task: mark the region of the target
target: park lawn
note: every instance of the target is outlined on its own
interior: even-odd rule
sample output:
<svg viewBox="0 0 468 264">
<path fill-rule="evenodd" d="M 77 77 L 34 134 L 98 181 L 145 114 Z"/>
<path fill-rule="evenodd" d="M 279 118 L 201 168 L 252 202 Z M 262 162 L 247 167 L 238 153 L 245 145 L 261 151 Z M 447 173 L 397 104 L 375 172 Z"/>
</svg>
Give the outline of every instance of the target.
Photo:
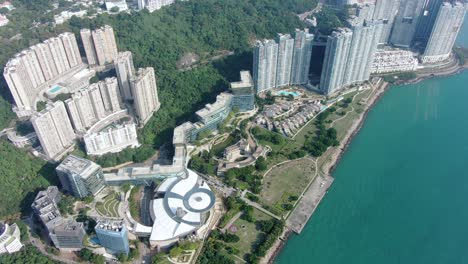
<svg viewBox="0 0 468 264">
<path fill-rule="evenodd" d="M 298 159 L 281 165 L 272 169 L 263 179 L 263 187 L 260 196 L 261 203 L 270 207 L 276 208 L 280 202 L 282 206 L 282 201 L 288 199 L 290 195 L 300 196 L 304 189 L 314 177 L 315 173 L 315 165 L 313 161 L 308 158 Z M 283 208 L 277 208 L 281 210 Z"/>
<path fill-rule="evenodd" d="M 239 138 L 237 138 L 231 135 L 229 135 L 224 141 L 217 144 L 213 146 L 211 150 L 214 155 L 215 156 L 219 158 L 223 158 L 224 150 L 228 147 L 232 145 L 233 145 L 239 141 Z"/>
<path fill-rule="evenodd" d="M 257 230 L 255 223 L 250 223 L 240 218 L 235 221 L 233 225 L 237 227 L 236 235 L 240 238 L 239 242 L 235 243 L 225 243 L 239 250 L 239 257 L 245 259 L 247 254 L 251 253 L 253 248 L 264 235 L 261 231 Z M 270 220 L 271 218 L 270 216 L 254 208 L 254 213 L 255 221 L 260 220 Z M 243 225 L 246 228 L 242 228 Z M 234 257 L 233 260 L 237 260 Z"/>
</svg>

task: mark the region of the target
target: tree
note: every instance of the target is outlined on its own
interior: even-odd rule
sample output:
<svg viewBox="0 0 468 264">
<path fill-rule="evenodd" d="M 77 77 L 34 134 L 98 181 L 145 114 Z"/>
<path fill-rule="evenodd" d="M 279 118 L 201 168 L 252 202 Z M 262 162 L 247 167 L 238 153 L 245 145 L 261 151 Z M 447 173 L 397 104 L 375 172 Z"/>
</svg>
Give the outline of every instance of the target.
<svg viewBox="0 0 468 264">
<path fill-rule="evenodd" d="M 3 8 L 0 8 L 0 14 L 4 15 L 8 13 L 9 11 L 9 9 L 5 7 L 1 7 Z"/>
<path fill-rule="evenodd" d="M 175 258 L 179 256 L 181 253 L 182 255 L 183 250 L 179 247 L 175 247 L 171 249 L 169 255 L 171 258 Z"/>
<path fill-rule="evenodd" d="M 152 258 L 152 262 L 153 264 L 157 264 L 167 261 L 166 255 L 163 253 L 157 253 L 159 254 L 155 254 Z"/>
<path fill-rule="evenodd" d="M 122 263 L 127 261 L 128 259 L 128 258 L 126 254 L 122 252 L 123 253 L 119 253 L 117 257 L 120 263 L 121 261 Z"/>
<path fill-rule="evenodd" d="M 131 186 L 129 183 L 126 183 L 122 185 L 121 184 L 120 188 L 122 192 L 126 193 L 130 190 Z"/>
<path fill-rule="evenodd" d="M 119 12 L 120 8 L 117 6 L 115 6 L 111 8 L 110 11 L 111 12 L 115 13 Z"/>
<path fill-rule="evenodd" d="M 262 156 L 260 156 L 257 160 L 255 164 L 256 169 L 260 171 L 263 171 L 267 169 L 267 164 L 265 158 Z"/>
</svg>

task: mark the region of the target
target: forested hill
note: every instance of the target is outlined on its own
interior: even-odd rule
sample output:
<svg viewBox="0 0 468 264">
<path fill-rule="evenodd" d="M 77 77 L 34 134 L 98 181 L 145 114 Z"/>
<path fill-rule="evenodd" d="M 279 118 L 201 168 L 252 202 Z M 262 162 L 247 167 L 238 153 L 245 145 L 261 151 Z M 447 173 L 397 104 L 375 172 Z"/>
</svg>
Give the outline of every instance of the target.
<svg viewBox="0 0 468 264">
<path fill-rule="evenodd" d="M 119 50 L 132 50 L 136 67 L 155 66 L 160 100 L 163 106 L 140 133 L 141 147 L 136 150 L 128 150 L 116 155 L 107 155 L 97 160 L 102 166 L 109 166 L 129 160 L 139 162 L 151 156 L 158 145 L 171 141 L 174 126 L 193 118 L 194 112 L 208 102 L 213 102 L 218 92 L 228 89 L 228 81 L 236 80 L 240 70 L 251 69 L 252 58 L 250 47 L 255 38 L 274 38 L 277 32 L 287 33 L 303 26 L 294 13 L 314 9 L 316 0 L 191 0 L 176 3 L 153 13 L 144 11 L 112 16 L 100 15 L 91 20 L 73 17 L 68 23 L 58 27 L 40 26 L 36 28 L 18 27 L 21 38 L 0 38 L 0 70 L 15 52 L 50 37 L 69 30 L 77 34 L 82 27 L 94 28 L 106 24 L 113 26 L 116 33 Z M 26 196 L 31 197 L 38 187 L 44 187 L 54 177 L 49 170 L 41 170 L 44 164 L 3 142 L 0 146 L 0 159 L 12 164 L 21 159 L 22 168 L 11 166 L 4 167 L 0 175 L 1 180 L 10 184 L 3 188 L 0 197 L 0 217 L 17 213 Z M 183 71 L 177 70 L 176 63 L 187 52 L 197 53 L 203 62 L 221 50 L 236 51 L 235 55 L 211 63 L 201 64 L 191 70 Z M 5 126 L 11 116 L 1 109 L 0 127 Z M 14 29 L 4 33 L 0 28 L 0 36 L 15 35 Z M 2 76 L 0 80 L 1 89 L 4 93 L 7 88 Z M 16 184 L 22 177 L 27 177 L 25 181 Z M 0 106 L 8 106 L 0 101 Z"/>
</svg>

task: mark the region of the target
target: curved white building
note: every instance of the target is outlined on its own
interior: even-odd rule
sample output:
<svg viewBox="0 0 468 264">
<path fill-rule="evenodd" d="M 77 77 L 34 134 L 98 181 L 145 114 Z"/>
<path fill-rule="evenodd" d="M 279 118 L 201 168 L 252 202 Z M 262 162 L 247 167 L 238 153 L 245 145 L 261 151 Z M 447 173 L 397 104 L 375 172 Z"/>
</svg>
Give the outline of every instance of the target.
<svg viewBox="0 0 468 264">
<path fill-rule="evenodd" d="M 15 224 L 11 225 L 5 224 L 0 223 L 0 254 L 7 253 L 13 253 L 19 251 L 23 246 L 20 241 L 20 232 L 19 227 Z"/>
<path fill-rule="evenodd" d="M 194 171 L 186 170 L 186 177 L 174 177 L 166 179 L 156 190 L 155 197 L 150 206 L 150 212 L 153 222 L 153 226 L 149 227 L 138 224 L 135 227 L 135 232 L 140 235 L 149 235 L 150 239 L 150 244 L 155 247 L 168 247 L 176 243 L 179 239 L 192 234 L 196 235 L 199 228 L 205 224 L 207 212 L 213 208 L 215 201 L 215 196 L 205 181 L 200 178 Z"/>
</svg>

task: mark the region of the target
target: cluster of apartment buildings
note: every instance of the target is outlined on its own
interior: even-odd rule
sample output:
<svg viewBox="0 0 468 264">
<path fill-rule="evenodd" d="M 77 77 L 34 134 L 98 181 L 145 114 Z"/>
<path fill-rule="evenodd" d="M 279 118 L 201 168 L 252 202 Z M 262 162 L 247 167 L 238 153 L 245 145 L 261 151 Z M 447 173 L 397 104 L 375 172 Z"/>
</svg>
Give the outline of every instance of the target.
<svg viewBox="0 0 468 264">
<path fill-rule="evenodd" d="M 465 16 L 467 4 L 460 1 L 429 0 L 409 0 L 405 1 L 383 0 L 343 0 L 342 4 L 352 5 L 355 13 L 348 21 L 348 27 L 336 28 L 327 38 L 325 52 L 318 90 L 327 95 L 335 93 L 349 86 L 369 80 L 371 73 L 379 74 L 403 71 L 412 71 L 418 68 L 418 60 L 422 63 L 423 67 L 443 62 L 450 58 L 451 52 Z M 306 42 L 306 52 L 301 53 L 303 63 L 294 63 L 298 58 L 295 51 L 291 51 L 293 42 L 289 35 L 279 35 L 277 41 L 268 40 L 257 43 L 254 49 L 254 60 L 253 75 L 257 93 L 273 88 L 295 84 L 307 84 L 310 58 L 314 45 L 313 40 L 314 36 L 307 33 Z M 302 69 L 301 78 L 296 79 L 292 77 L 296 69 Z M 291 76 L 289 83 L 285 83 L 283 76 Z M 290 54 L 294 54 L 292 66 L 290 68 Z M 294 50 L 298 47 L 294 43 Z M 293 41 L 299 43 L 303 41 Z"/>
<path fill-rule="evenodd" d="M 165 6 L 171 5 L 176 2 L 174 1 L 176 0 L 137 0 L 138 5 L 138 9 L 143 10 L 141 9 L 146 9 L 150 12 L 153 12 L 160 9 Z"/>
<path fill-rule="evenodd" d="M 257 93 L 284 86 L 306 84 L 308 79 L 314 35 L 309 33 L 307 28 L 304 30 L 296 30 L 294 39 L 288 34 L 278 34 L 277 40 L 269 40 L 257 41 L 254 50 L 253 79 Z"/>
<path fill-rule="evenodd" d="M 80 31 L 87 64 L 83 62 L 75 36 L 71 33 L 63 33 L 56 38 L 52 38 L 23 51 L 10 60 L 5 67 L 4 75 L 15 101 L 18 115 L 24 117 L 29 116 L 43 151 L 47 159 L 58 160 L 72 147 L 77 137 L 86 137 L 85 144 L 89 155 L 100 155 L 110 152 L 116 152 L 128 147 L 138 146 L 135 124 L 130 121 L 122 127 L 108 129 L 102 133 L 95 128 L 105 127 L 130 112 L 142 127 L 160 107 L 154 70 L 150 67 L 136 70 L 134 66 L 131 52 L 118 52 L 113 29 L 109 25 L 94 30 L 84 29 Z M 99 71 L 114 68 L 117 76 L 107 78 L 92 84 L 88 83 L 95 72 L 85 69 L 88 66 Z M 36 102 L 45 100 L 44 93 L 50 98 L 66 92 L 71 93 L 71 97 L 63 101 L 48 102 L 44 110 L 36 112 Z M 75 84 L 64 87 L 63 83 L 72 78 Z M 75 75 L 68 75 L 71 70 Z M 77 67 L 80 72 L 76 75 Z M 130 111 L 124 110 L 129 107 Z"/>
</svg>

